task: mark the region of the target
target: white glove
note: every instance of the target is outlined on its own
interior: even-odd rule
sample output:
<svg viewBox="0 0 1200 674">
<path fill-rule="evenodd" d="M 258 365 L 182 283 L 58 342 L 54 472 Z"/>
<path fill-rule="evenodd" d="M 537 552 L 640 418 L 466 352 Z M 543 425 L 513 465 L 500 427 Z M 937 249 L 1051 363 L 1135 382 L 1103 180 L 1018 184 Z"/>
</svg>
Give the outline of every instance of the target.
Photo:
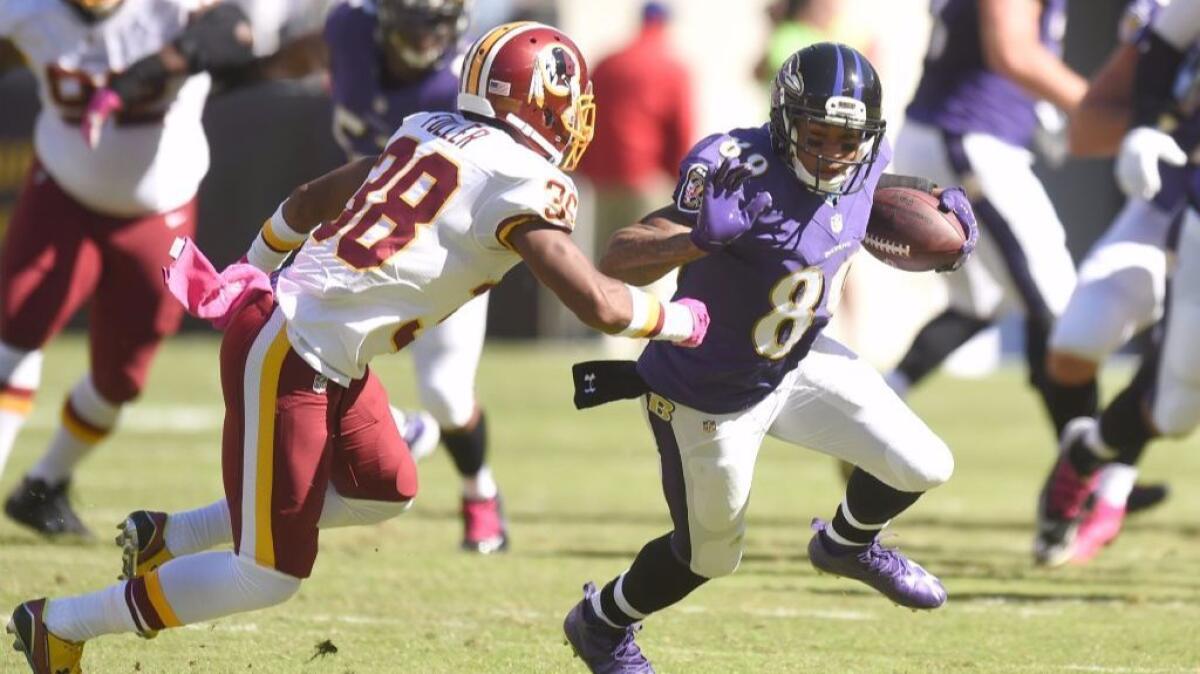
<svg viewBox="0 0 1200 674">
<path fill-rule="evenodd" d="M 1188 160 L 1187 155 L 1169 135 L 1161 131 L 1148 127 L 1137 127 L 1128 133 L 1122 142 L 1115 164 L 1115 175 L 1119 186 L 1127 196 L 1147 200 L 1152 199 L 1161 189 L 1162 185 L 1158 165 L 1159 161 L 1175 166 L 1184 166 Z"/>
</svg>

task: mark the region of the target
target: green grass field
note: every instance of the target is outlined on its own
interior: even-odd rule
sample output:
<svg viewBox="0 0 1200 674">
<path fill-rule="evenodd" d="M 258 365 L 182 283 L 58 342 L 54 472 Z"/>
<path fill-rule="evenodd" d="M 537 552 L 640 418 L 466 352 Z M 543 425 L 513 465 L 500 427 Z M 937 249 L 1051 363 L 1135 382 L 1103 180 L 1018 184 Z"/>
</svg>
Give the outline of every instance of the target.
<svg viewBox="0 0 1200 674">
<path fill-rule="evenodd" d="M 1176 491 L 1168 505 L 1133 522 L 1121 539 L 1089 567 L 1047 571 L 1031 567 L 1030 545 L 1035 494 L 1052 457 L 1042 412 L 1014 369 L 983 381 L 936 380 L 913 396 L 913 405 L 949 442 L 958 459 L 956 476 L 894 523 L 892 541 L 943 578 L 951 597 L 945 609 L 924 615 L 900 609 L 856 583 L 815 574 L 804 555 L 811 516 L 830 517 L 841 496 L 840 480 L 827 457 L 770 441 L 760 459 L 749 520 L 746 555 L 738 574 L 702 588 L 680 606 L 650 619 L 638 640 L 661 672 L 1200 672 L 1200 489 L 1200 453 L 1195 442 L 1157 445 L 1144 470 L 1149 479 L 1170 479 Z M 421 465 L 422 493 L 412 512 L 383 526 L 325 532 L 315 573 L 294 600 L 278 608 L 169 632 L 150 642 L 126 635 L 90 642 L 84 662 L 88 672 L 446 672 L 583 672 L 561 636 L 560 622 L 588 578 L 601 582 L 624 569 L 643 543 L 669 528 L 650 435 L 632 402 L 577 413 L 571 405 L 568 365 L 589 353 L 581 348 L 489 346 L 480 372 L 480 394 L 489 411 L 495 471 L 505 492 L 514 547 L 508 555 L 477 559 L 458 552 L 457 486 L 449 462 L 440 450 Z M 0 520 L 0 604 L 6 610 L 22 599 L 90 590 L 115 580 L 119 553 L 106 536 L 131 508 L 183 509 L 211 501 L 220 493 L 218 434 L 221 415 L 214 339 L 180 339 L 162 353 L 144 401 L 130 411 L 121 430 L 81 469 L 76 498 L 86 522 L 105 535 L 100 543 L 51 544 Z M 69 338 L 49 352 L 39 404 L 0 484 L 5 492 L 40 451 L 53 429 L 62 395 L 83 368 L 83 344 Z M 377 368 L 399 404 L 415 401 L 408 357 L 385 359 Z M 25 671 L 17 653 L 0 651 L 0 672 Z M 317 643 L 331 640 L 338 653 L 314 658 Z"/>
</svg>

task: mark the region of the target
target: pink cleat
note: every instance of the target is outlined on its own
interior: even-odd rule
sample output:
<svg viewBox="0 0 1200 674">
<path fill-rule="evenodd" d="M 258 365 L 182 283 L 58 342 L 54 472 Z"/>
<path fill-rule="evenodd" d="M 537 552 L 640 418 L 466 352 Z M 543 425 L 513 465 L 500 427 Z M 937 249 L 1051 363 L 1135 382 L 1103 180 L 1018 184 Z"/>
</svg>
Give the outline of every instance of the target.
<svg viewBox="0 0 1200 674">
<path fill-rule="evenodd" d="M 1095 557 L 1102 548 L 1114 541 L 1120 532 L 1126 513 L 1125 506 L 1113 504 L 1102 498 L 1097 498 L 1093 507 L 1077 531 L 1071 562 L 1075 564 L 1085 564 Z"/>
</svg>

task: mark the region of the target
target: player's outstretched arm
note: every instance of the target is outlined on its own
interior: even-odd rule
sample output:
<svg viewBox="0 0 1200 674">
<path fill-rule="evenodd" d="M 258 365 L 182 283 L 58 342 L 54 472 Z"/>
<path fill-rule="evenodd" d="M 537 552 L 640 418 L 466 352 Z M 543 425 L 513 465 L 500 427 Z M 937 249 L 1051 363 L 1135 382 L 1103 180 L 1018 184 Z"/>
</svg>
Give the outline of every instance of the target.
<svg viewBox="0 0 1200 674">
<path fill-rule="evenodd" d="M 648 285 L 674 269 L 706 255 L 705 251 L 697 247 L 691 240 L 692 228 L 685 215 L 676 210 L 675 206 L 667 206 L 646 216 L 639 222 L 620 229 L 611 238 L 598 266 L 603 273 L 630 284 L 638 286 Z"/>
<path fill-rule="evenodd" d="M 1040 30 L 1042 3 L 1037 0 L 981 0 L 979 21 L 985 62 L 990 69 L 1011 80 L 1034 96 L 1048 101 L 1069 114 L 1078 104 L 1087 88 L 1086 81 L 1065 64 L 1060 58 L 1041 43 Z"/>
<path fill-rule="evenodd" d="M 538 280 L 549 289 L 585 324 L 603 333 L 672 341 L 688 347 L 699 346 L 708 326 L 708 313 L 703 303 L 688 299 L 663 304 L 657 297 L 600 273 L 563 230 L 547 223 L 534 220 L 516 227 L 506 238 L 507 244 L 520 255 Z"/>
<path fill-rule="evenodd" d="M 1111 156 L 1115 154 L 1131 120 L 1131 106 L 1134 76 L 1138 58 L 1137 46 L 1133 44 L 1122 44 L 1116 49 L 1090 82 L 1088 89 L 1078 108 L 1070 114 L 1068 130 L 1069 147 L 1072 155 L 1083 157 Z"/>
<path fill-rule="evenodd" d="M 265 223 L 246 254 L 246 262 L 266 272 L 275 270 L 292 251 L 304 243 L 310 232 L 323 222 L 333 219 L 340 215 L 346 204 L 367 178 L 376 161 L 376 157 L 365 157 L 353 161 L 296 188 Z"/>
</svg>

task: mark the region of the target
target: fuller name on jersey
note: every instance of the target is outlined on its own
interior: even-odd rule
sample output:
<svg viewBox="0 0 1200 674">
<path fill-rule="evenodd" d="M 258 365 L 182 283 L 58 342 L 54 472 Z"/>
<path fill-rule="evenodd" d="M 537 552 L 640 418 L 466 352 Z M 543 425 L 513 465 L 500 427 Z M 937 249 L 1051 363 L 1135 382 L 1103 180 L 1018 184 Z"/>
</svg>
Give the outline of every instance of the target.
<svg viewBox="0 0 1200 674">
<path fill-rule="evenodd" d="M 363 376 L 372 357 L 402 349 L 425 329 L 440 323 L 471 298 L 490 289 L 521 257 L 507 245 L 507 235 L 518 225 L 539 219 L 568 231 L 573 230 L 578 199 L 574 183 L 558 169 L 497 127 L 465 119 L 457 113 L 419 113 L 409 116 L 392 136 L 368 177 L 338 219 L 321 225 L 276 280 L 277 300 L 288 321 L 288 335 L 295 350 L 316 370 L 342 384 Z"/>
</svg>

